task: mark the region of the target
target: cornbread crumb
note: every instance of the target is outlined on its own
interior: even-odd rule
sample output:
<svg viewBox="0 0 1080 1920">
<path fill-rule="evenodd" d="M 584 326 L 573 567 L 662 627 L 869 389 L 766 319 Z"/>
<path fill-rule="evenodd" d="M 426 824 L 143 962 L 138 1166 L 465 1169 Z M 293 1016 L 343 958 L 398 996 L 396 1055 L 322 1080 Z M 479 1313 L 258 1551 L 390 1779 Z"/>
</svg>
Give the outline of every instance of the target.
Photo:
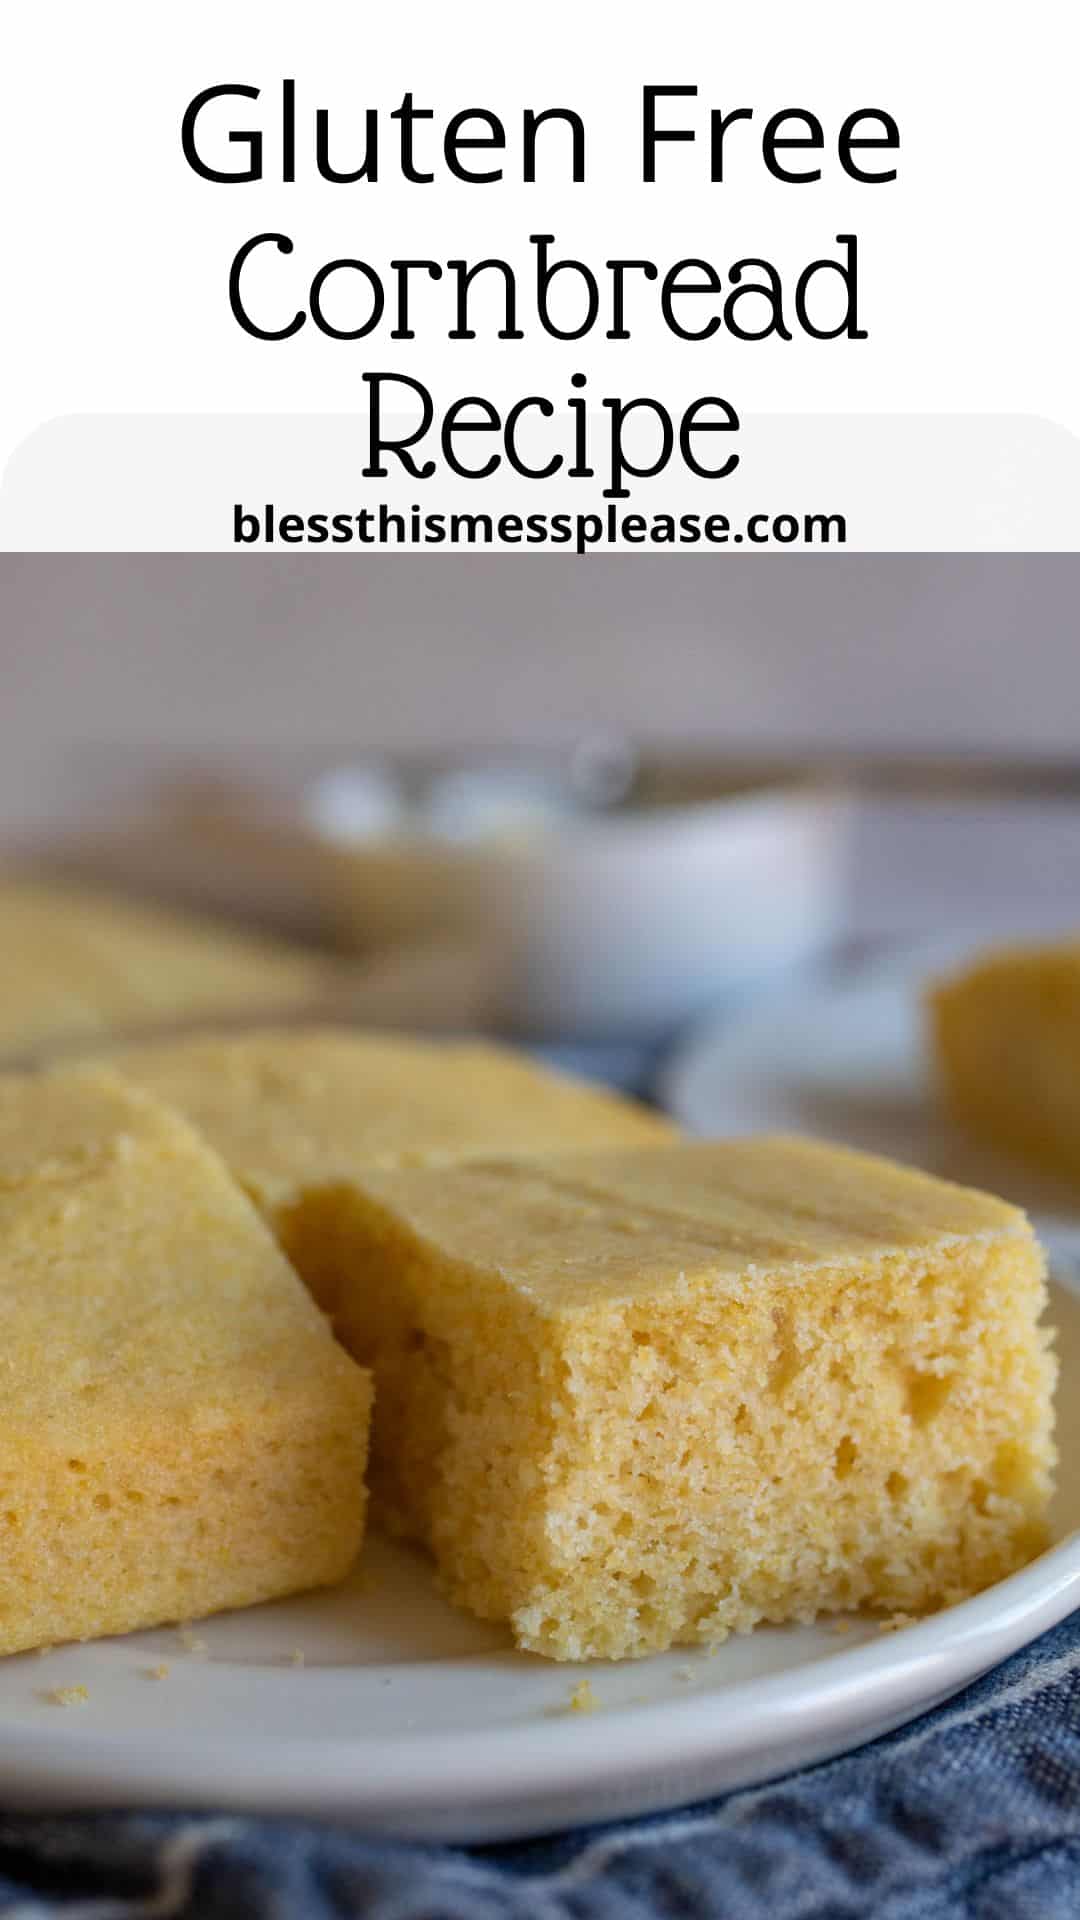
<svg viewBox="0 0 1080 1920">
<path fill-rule="evenodd" d="M 893 1633 L 911 1625 L 916 1624 L 922 1616 L 901 1611 L 897 1611 L 879 1623 L 878 1631 L 883 1634 Z"/>
<path fill-rule="evenodd" d="M 78 1684 L 51 1689 L 44 1696 L 49 1704 L 66 1708 L 85 1704 L 89 1699 L 89 1691 L 85 1685 Z"/>
<path fill-rule="evenodd" d="M 830 1629 L 833 1633 L 841 1635 L 848 1633 L 852 1628 L 853 1623 L 850 1618 L 844 1617 L 839 1617 L 832 1619 L 829 1623 Z"/>
<path fill-rule="evenodd" d="M 570 1695 L 567 1710 L 572 1713 L 583 1714 L 590 1713 L 597 1710 L 600 1704 L 591 1685 L 587 1678 L 581 1681 Z"/>
<path fill-rule="evenodd" d="M 305 1666 L 306 1656 L 302 1649 L 297 1648 L 292 1650 L 288 1658 L 288 1664 L 295 1668 L 301 1668 Z"/>
<path fill-rule="evenodd" d="M 157 1665 L 145 1670 L 146 1677 L 151 1680 L 160 1681 L 168 1677 L 170 1672 L 170 1667 L 168 1663 L 160 1663 Z"/>
<path fill-rule="evenodd" d="M 623 1658 L 688 1644 L 714 1645 L 761 1622 L 801 1621 L 862 1608 L 922 1613 L 989 1585 L 1042 1550 L 1051 1480 L 1053 1359 L 1040 1320 L 1046 1301 L 1044 1256 L 1019 1209 L 878 1159 L 804 1140 L 743 1139 L 363 1174 L 333 1219 L 340 1338 L 377 1376 L 372 1492 L 391 1529 L 432 1548 L 448 1595 L 483 1618 L 508 1621 L 519 1647 L 562 1660 Z"/>
</svg>

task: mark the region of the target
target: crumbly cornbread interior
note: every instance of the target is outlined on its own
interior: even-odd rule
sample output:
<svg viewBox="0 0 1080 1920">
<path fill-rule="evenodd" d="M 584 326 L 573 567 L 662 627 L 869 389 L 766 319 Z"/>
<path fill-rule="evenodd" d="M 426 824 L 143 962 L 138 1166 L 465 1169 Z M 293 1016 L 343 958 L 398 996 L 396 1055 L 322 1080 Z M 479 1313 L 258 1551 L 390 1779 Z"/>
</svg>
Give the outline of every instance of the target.
<svg viewBox="0 0 1080 1920">
<path fill-rule="evenodd" d="M 91 1041 L 95 1036 L 165 1022 L 232 1013 L 282 1012 L 319 996 L 331 973 L 327 962 L 303 950 L 204 920 L 80 889 L 28 879 L 7 878 L 0 881 L 0 951 L 3 955 L 3 995 L 0 1001 L 0 1056 L 30 1055 L 35 1050 Z"/>
<path fill-rule="evenodd" d="M 1037 945 L 989 950 L 952 976 L 937 983 L 926 998 L 932 1051 L 948 1105 L 969 1133 L 1074 1180 L 1080 1179 L 1080 938 Z"/>
<path fill-rule="evenodd" d="M 377 1377 L 371 1487 L 384 1521 L 433 1550 L 450 1597 L 484 1617 L 509 1620 L 519 1646 L 556 1658 L 623 1657 L 858 1605 L 916 1613 L 968 1595 L 1021 1565 L 1043 1545 L 1051 1480 L 1053 1359 L 1040 1320 L 1046 1301 L 1043 1257 L 1023 1214 L 1004 1203 L 848 1150 L 784 1139 L 754 1139 L 461 1165 L 452 1169 L 367 1171 L 348 1185 L 309 1193 L 296 1233 L 301 1268 L 337 1275 L 336 1326 L 346 1345 Z"/>
<path fill-rule="evenodd" d="M 352 1563 L 362 1532 L 370 1379 L 346 1355 L 224 1164 L 181 1118 L 105 1071 L 74 1070 L 0 1081 L 0 1653 L 186 1619 L 337 1580 Z"/>
</svg>

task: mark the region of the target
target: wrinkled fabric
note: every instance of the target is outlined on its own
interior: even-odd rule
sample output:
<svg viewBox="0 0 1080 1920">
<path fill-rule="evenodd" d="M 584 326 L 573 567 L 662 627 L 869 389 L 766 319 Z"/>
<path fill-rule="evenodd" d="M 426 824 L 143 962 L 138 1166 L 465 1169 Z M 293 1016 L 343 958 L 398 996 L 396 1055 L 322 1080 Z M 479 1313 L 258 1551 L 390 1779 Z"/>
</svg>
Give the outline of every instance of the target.
<svg viewBox="0 0 1080 1920">
<path fill-rule="evenodd" d="M 431 1920 L 792 1920 L 1075 1920 L 1080 1913 L 1080 1617 L 1079 1613 L 934 1713 L 856 1753 L 680 1813 L 511 1845 L 466 1848 L 382 1843 L 311 1823 L 214 1816 L 133 1815 L 0 1818 L 0 1916 L 7 1920 Z"/>
</svg>

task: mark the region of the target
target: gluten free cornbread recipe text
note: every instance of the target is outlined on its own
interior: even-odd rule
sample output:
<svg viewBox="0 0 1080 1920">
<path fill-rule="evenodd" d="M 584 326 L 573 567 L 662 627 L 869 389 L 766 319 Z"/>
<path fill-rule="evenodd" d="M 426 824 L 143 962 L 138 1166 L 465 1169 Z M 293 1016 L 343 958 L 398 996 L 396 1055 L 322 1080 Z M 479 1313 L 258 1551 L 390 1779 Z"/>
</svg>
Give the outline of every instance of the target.
<svg viewBox="0 0 1080 1920">
<path fill-rule="evenodd" d="M 190 1619 L 341 1579 L 360 1547 L 368 1483 L 374 1521 L 427 1547 L 452 1600 L 510 1628 L 517 1645 L 557 1659 L 618 1658 L 858 1606 L 915 1614 L 976 1592 L 1041 1550 L 1053 1467 L 1052 1386 L 1043 1255 L 1023 1214 L 1003 1202 L 855 1153 L 790 1138 L 691 1143 L 634 1103 L 554 1076 L 511 1052 L 323 1030 L 177 1039 L 112 1051 L 107 1059 L 0 1077 L 0 1652 Z"/>
</svg>

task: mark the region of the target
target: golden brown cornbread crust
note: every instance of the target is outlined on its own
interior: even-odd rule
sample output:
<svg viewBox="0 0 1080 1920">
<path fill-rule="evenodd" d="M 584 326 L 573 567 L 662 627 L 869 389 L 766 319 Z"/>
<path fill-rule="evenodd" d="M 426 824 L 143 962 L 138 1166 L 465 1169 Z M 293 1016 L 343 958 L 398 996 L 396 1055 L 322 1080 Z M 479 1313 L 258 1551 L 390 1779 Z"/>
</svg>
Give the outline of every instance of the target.
<svg viewBox="0 0 1080 1920">
<path fill-rule="evenodd" d="M 433 1040 L 328 1027 L 267 1028 L 240 1035 L 180 1039 L 122 1048 L 109 1057 L 118 1071 L 181 1110 L 224 1156 L 232 1171 L 268 1216 L 280 1217 L 314 1188 L 348 1181 L 362 1168 L 444 1164 L 499 1153 L 577 1150 L 600 1146 L 643 1145 L 677 1137 L 672 1122 L 631 1100 L 552 1071 L 495 1043 Z"/>
<path fill-rule="evenodd" d="M 109 1058 L 119 1073 L 179 1109 L 219 1152 L 262 1212 L 323 1310 L 335 1312 L 343 1278 L 352 1274 L 353 1252 L 336 1241 L 337 1195 L 346 1195 L 367 1167 L 440 1166 L 485 1155 L 656 1143 L 678 1137 L 672 1122 L 634 1101 L 543 1068 L 523 1055 L 489 1042 L 453 1042 L 310 1026 L 295 1030 L 267 1028 L 242 1035 L 177 1039 L 118 1049 Z"/>
</svg>

